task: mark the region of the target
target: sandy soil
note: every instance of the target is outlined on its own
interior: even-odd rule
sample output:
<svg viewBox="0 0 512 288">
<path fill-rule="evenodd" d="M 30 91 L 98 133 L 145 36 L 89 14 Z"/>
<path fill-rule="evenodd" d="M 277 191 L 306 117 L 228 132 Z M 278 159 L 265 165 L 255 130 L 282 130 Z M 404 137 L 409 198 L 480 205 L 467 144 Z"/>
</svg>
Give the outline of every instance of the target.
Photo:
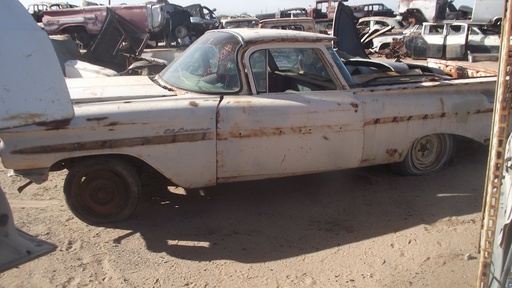
<svg viewBox="0 0 512 288">
<path fill-rule="evenodd" d="M 149 200 L 139 205 L 134 216 L 127 221 L 104 227 L 89 226 L 75 218 L 67 208 L 62 191 L 64 173 L 55 173 L 44 185 L 32 185 L 20 194 L 16 190 L 23 180 L 6 176 L 5 170 L 0 170 L 0 185 L 5 190 L 13 211 L 16 225 L 28 233 L 58 245 L 58 249 L 53 253 L 0 274 L 0 287 L 476 287 L 479 261 L 478 243 L 488 147 L 468 140 L 461 142 L 453 164 L 441 173 L 422 177 L 403 177 L 394 175 L 386 165 L 322 174 L 225 185 L 207 189 L 204 196 L 169 194 L 165 197 Z"/>
</svg>

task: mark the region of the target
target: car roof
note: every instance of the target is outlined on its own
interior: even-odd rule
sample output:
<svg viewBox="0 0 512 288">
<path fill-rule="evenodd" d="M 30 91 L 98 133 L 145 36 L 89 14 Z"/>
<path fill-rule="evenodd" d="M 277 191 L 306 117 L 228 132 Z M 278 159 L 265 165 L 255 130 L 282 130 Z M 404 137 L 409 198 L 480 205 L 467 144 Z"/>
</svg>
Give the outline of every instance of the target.
<svg viewBox="0 0 512 288">
<path fill-rule="evenodd" d="M 284 42 L 318 42 L 333 43 L 331 42 L 337 38 L 328 35 L 317 33 L 300 31 L 288 30 L 275 29 L 253 28 L 235 28 L 231 29 L 216 29 L 207 31 L 206 34 L 217 33 L 229 33 L 233 34 L 246 44 L 251 44 L 257 42 L 267 42 L 271 41 Z"/>
</svg>

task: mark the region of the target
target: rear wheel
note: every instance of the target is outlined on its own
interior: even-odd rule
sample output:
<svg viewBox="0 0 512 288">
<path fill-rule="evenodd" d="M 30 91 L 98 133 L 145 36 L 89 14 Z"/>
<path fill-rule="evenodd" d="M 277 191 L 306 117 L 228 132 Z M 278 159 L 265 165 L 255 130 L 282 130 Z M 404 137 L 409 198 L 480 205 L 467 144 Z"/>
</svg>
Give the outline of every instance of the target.
<svg viewBox="0 0 512 288">
<path fill-rule="evenodd" d="M 402 175 L 423 175 L 437 172 L 442 169 L 450 163 L 455 152 L 456 145 L 456 141 L 453 135 L 443 134 L 432 134 L 416 139 L 412 144 L 402 162 L 391 164 L 391 167 L 394 172 Z"/>
<path fill-rule="evenodd" d="M 180 25 L 175 28 L 174 32 L 177 38 L 180 39 L 186 37 L 188 35 L 188 31 L 187 27 L 183 25 Z"/>
<path fill-rule="evenodd" d="M 73 214 L 81 220 L 89 224 L 99 224 L 122 221 L 129 217 L 135 209 L 139 198 L 141 187 L 140 180 L 133 166 L 121 159 L 114 158 L 87 159 L 71 167 L 64 183 L 64 191 L 67 204 Z"/>
</svg>

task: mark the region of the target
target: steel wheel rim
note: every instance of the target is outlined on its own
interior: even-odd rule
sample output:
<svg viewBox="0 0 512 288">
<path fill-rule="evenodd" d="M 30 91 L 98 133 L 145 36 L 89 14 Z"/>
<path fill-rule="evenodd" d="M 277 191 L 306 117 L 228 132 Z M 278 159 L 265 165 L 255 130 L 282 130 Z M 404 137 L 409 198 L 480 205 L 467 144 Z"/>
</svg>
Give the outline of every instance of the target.
<svg viewBox="0 0 512 288">
<path fill-rule="evenodd" d="M 73 185 L 73 189 L 74 193 L 78 193 L 79 205 L 79 209 L 90 215 L 95 215 L 100 218 L 104 218 L 113 215 L 117 215 L 125 209 L 129 204 L 128 200 L 130 197 L 128 190 L 127 183 L 118 175 L 107 169 L 102 169 L 89 172 L 78 178 Z"/>
<path fill-rule="evenodd" d="M 443 145 L 445 141 L 438 135 L 429 135 L 418 140 L 412 147 L 411 160 L 415 167 L 419 170 L 430 170 L 438 168 L 440 165 L 440 159 L 442 159 L 446 149 Z"/>
</svg>

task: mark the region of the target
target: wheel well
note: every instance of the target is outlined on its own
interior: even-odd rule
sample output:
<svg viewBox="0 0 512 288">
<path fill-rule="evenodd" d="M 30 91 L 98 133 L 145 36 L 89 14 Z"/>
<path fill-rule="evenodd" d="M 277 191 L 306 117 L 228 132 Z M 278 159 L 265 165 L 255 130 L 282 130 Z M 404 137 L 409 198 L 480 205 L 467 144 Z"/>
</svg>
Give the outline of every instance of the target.
<svg viewBox="0 0 512 288">
<path fill-rule="evenodd" d="M 492 25 L 495 26 L 501 26 L 502 22 L 502 17 L 495 17 L 493 20 L 493 21 Z"/>
<path fill-rule="evenodd" d="M 88 33 L 87 29 L 83 26 L 69 26 L 62 28 L 59 32 L 59 34 L 69 34 L 84 33 Z"/>
<path fill-rule="evenodd" d="M 67 34 L 77 43 L 80 48 L 85 49 L 89 48 L 89 44 L 90 45 L 93 38 L 84 26 L 69 26 L 60 30 L 59 34 Z"/>
<path fill-rule="evenodd" d="M 194 16 L 189 12 L 187 11 L 176 11 L 171 13 L 170 14 L 170 20 L 172 23 L 173 27 L 175 27 L 175 25 L 180 24 L 186 23 L 186 25 L 190 25 L 190 17 Z"/>
<path fill-rule="evenodd" d="M 390 48 L 391 47 L 391 43 L 386 42 L 381 44 L 380 44 L 377 50 L 378 51 Z"/>
<path fill-rule="evenodd" d="M 156 169 L 147 163 L 140 159 L 136 157 L 130 155 L 120 154 L 98 154 L 100 155 L 95 155 L 78 157 L 65 159 L 59 161 L 55 163 L 50 167 L 50 171 L 60 171 L 65 169 L 69 170 L 76 164 L 85 160 L 93 158 L 112 158 L 121 159 L 127 162 L 134 167 L 140 177 L 156 177 L 160 180 L 165 180 L 170 185 L 175 185 L 171 181 Z"/>
</svg>

